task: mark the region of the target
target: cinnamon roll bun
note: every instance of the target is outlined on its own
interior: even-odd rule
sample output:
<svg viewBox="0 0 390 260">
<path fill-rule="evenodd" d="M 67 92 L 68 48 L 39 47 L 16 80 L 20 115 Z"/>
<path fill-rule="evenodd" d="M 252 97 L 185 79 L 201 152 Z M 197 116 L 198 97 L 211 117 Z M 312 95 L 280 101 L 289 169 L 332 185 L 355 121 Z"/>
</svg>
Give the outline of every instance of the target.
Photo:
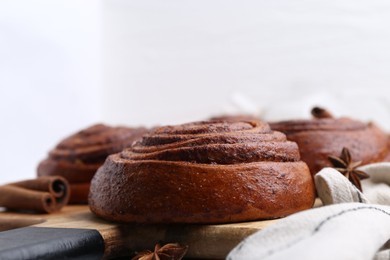
<svg viewBox="0 0 390 260">
<path fill-rule="evenodd" d="M 301 161 L 296 143 L 287 141 L 285 135 L 279 132 L 272 131 L 267 123 L 256 121 L 230 122 L 223 121 L 205 121 L 157 128 L 143 136 L 142 140 L 119 153 L 110 155 L 104 164 L 97 172 L 92 180 L 89 201 L 90 208 L 97 215 L 107 220 L 123 222 L 158 223 L 222 223 L 277 218 L 312 207 L 315 196 L 313 181 L 307 165 Z"/>
<path fill-rule="evenodd" d="M 354 161 L 361 161 L 362 165 L 386 160 L 389 150 L 388 137 L 379 127 L 372 123 L 366 123 L 348 118 L 335 118 L 326 110 L 315 106 L 312 111 L 314 119 L 304 120 L 293 120 L 269 123 L 273 130 L 280 131 L 286 134 L 288 140 L 295 142 L 298 144 L 302 160 L 308 164 L 312 174 L 315 174 L 324 167 L 332 166 L 327 156 L 338 156 L 344 147 L 348 148 Z"/>
<path fill-rule="evenodd" d="M 246 114 L 242 114 L 234 115 L 224 114 L 226 115 L 214 116 L 209 119 L 211 121 L 223 121 L 232 122 L 249 121 L 262 121 L 259 119 L 261 118 L 254 115 Z"/>
<path fill-rule="evenodd" d="M 67 179 L 70 184 L 70 191 L 71 195 L 69 203 L 87 203 L 90 182 L 97 169 L 103 164 L 107 156 L 120 151 L 124 148 L 129 146 L 147 130 L 144 128 L 113 127 L 101 124 L 97 124 L 78 132 L 62 140 L 54 149 L 49 152 L 48 157 L 39 164 L 37 171 L 38 176 L 45 176 L 58 175 Z"/>
</svg>

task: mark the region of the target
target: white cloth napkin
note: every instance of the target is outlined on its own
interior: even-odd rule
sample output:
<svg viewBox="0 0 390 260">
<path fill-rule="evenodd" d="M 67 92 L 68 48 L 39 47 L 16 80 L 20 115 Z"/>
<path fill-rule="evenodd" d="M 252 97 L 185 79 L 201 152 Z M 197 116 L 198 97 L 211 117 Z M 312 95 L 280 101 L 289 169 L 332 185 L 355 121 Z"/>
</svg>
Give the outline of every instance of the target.
<svg viewBox="0 0 390 260">
<path fill-rule="evenodd" d="M 315 175 L 315 183 L 318 194 L 325 206 L 326 205 L 335 204 L 339 203 L 358 202 L 385 205 L 390 205 L 390 163 L 387 162 L 383 163 L 376 163 L 360 167 L 358 168 L 366 173 L 371 177 L 362 181 L 363 194 L 343 176 L 337 171 L 332 168 L 325 168 L 323 169 Z"/>
<path fill-rule="evenodd" d="M 316 175 L 315 181 L 318 194 L 325 206 L 300 212 L 280 220 L 276 223 L 248 237 L 233 249 L 226 258 L 230 260 L 237 259 L 328 259 L 374 260 L 390 259 L 390 251 L 385 243 L 390 239 L 390 163 L 377 163 L 358 168 L 369 174 L 370 178 L 362 181 L 363 194 L 342 175 L 332 168 L 325 168 Z"/>
</svg>

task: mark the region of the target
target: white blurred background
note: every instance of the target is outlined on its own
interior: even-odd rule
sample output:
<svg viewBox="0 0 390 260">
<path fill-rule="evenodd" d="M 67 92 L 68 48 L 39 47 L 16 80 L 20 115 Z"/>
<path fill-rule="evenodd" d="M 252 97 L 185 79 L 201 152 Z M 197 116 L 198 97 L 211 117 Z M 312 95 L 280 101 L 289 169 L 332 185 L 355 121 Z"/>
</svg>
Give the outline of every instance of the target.
<svg viewBox="0 0 390 260">
<path fill-rule="evenodd" d="M 339 116 L 345 115 L 364 120 L 373 120 L 390 132 L 390 2 L 383 0 L 332 0 L 328 1 L 254 0 L 239 1 L 131 0 L 0 0 L 0 118 L 1 122 L 0 183 L 34 177 L 37 164 L 60 139 L 91 124 L 98 122 L 136 126 L 140 125 L 173 124 L 202 119 L 224 113 L 253 112 L 268 120 L 309 117 L 309 109 L 316 104 L 326 107 Z"/>
</svg>

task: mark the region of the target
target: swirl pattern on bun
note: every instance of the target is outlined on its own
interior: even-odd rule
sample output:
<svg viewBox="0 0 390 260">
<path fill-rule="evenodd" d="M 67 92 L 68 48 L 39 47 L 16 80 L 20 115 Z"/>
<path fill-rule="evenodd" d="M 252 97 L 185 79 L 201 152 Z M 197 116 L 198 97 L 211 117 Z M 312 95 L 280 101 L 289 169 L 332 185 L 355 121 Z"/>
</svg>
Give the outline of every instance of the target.
<svg viewBox="0 0 390 260">
<path fill-rule="evenodd" d="M 97 170 L 104 162 L 108 155 L 121 151 L 124 148 L 129 146 L 143 134 L 147 130 L 143 128 L 113 127 L 101 124 L 97 124 L 80 131 L 64 139 L 53 149 L 49 152 L 48 157 L 39 164 L 37 171 L 38 176 L 47 176 L 58 175 L 64 177 L 69 181 L 71 188 L 71 194 L 70 203 L 87 203 L 90 181 Z"/>
<path fill-rule="evenodd" d="M 348 148 L 354 161 L 360 161 L 365 164 L 386 160 L 389 150 L 388 137 L 382 130 L 372 123 L 365 123 L 348 118 L 334 118 L 328 111 L 317 107 L 312 110 L 313 119 L 305 120 L 293 120 L 270 123 L 272 129 L 285 133 L 288 140 L 296 142 L 298 144 L 302 160 L 308 164 L 312 174 L 315 174 L 324 167 L 331 167 L 332 165 L 328 159 L 328 156 L 338 156 L 344 147 Z"/>
<path fill-rule="evenodd" d="M 109 156 L 92 180 L 89 201 L 91 210 L 100 217 L 114 221 L 152 223 L 224 223 L 281 217 L 312 206 L 315 196 L 312 178 L 306 164 L 301 161 L 296 143 L 287 141 L 285 135 L 279 132 L 272 131 L 266 123 L 258 121 L 235 122 L 219 121 L 205 121 L 173 126 L 160 127 L 143 136 L 142 140 L 119 153 Z"/>
</svg>

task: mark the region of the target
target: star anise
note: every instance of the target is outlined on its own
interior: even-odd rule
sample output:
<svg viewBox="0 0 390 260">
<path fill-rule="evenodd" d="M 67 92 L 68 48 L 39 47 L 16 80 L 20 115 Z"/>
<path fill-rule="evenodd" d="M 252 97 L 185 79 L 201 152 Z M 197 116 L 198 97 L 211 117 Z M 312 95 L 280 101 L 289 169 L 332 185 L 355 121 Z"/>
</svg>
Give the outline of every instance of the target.
<svg viewBox="0 0 390 260">
<path fill-rule="evenodd" d="M 361 161 L 356 162 L 352 162 L 351 154 L 350 153 L 348 149 L 344 147 L 342 150 L 341 155 L 338 157 L 332 156 L 328 156 L 329 161 L 333 164 L 334 168 L 342 174 L 349 179 L 349 181 L 353 184 L 361 191 L 362 191 L 361 182 L 359 181 L 370 177 L 369 176 L 368 174 L 360 170 L 357 170 L 357 167 L 361 165 Z"/>
<path fill-rule="evenodd" d="M 177 243 L 170 243 L 161 247 L 159 244 L 156 244 L 153 252 L 149 250 L 143 251 L 139 253 L 134 257 L 133 256 L 132 260 L 178 260 L 182 259 L 187 252 L 188 248 L 188 246 L 182 246 Z"/>
</svg>

